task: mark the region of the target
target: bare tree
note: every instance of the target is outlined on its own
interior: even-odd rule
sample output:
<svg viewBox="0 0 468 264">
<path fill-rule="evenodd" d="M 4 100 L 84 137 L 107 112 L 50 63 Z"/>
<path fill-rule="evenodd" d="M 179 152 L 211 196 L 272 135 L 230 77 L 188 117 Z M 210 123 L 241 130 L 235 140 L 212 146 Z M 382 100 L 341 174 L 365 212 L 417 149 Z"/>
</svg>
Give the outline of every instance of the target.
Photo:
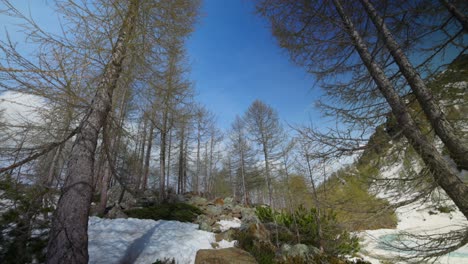
<svg viewBox="0 0 468 264">
<path fill-rule="evenodd" d="M 271 171 L 272 161 L 277 159 L 277 151 L 283 135 L 283 130 L 279 120 L 277 112 L 271 107 L 256 99 L 250 106 L 245 114 L 245 120 L 247 129 L 251 136 L 253 141 L 257 143 L 260 147 L 263 155 L 265 166 L 264 170 L 265 174 L 265 181 L 268 189 L 269 197 L 269 203 L 272 207 L 273 198 L 272 179 Z"/>
</svg>

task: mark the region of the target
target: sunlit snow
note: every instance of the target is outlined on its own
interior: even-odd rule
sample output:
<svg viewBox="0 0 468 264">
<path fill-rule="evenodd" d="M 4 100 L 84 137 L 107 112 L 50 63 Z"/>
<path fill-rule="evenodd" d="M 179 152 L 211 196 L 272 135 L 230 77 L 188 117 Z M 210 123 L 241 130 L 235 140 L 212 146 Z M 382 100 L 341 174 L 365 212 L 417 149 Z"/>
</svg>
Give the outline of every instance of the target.
<svg viewBox="0 0 468 264">
<path fill-rule="evenodd" d="M 150 264 L 159 259 L 170 258 L 175 258 L 177 264 L 185 264 L 194 263 L 197 250 L 202 249 L 212 249 L 211 243 L 215 243 L 215 237 L 214 233 L 198 230 L 198 224 L 185 223 L 174 221 L 159 220 L 159 221 L 135 219 L 104 219 L 96 217 L 90 217 L 88 233 L 89 235 L 89 263 L 109 264 L 114 263 L 131 263 Z M 218 243 L 220 248 L 230 247 L 234 246 L 232 242 L 222 241 Z"/>
</svg>

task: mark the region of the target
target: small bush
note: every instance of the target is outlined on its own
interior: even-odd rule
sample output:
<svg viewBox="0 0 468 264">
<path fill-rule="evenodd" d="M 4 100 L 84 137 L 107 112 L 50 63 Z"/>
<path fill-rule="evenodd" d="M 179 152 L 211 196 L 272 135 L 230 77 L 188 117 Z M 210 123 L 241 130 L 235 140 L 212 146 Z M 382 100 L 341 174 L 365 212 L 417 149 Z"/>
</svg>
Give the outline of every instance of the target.
<svg viewBox="0 0 468 264">
<path fill-rule="evenodd" d="M 159 260 L 159 259 L 154 262 L 153 264 L 176 264 L 175 260 L 173 257 L 172 259 L 168 258 L 163 258 L 165 259 Z"/>
<path fill-rule="evenodd" d="M 454 209 L 452 207 L 448 206 L 440 206 L 436 208 L 438 209 L 437 210 L 442 213 L 449 213 L 454 211 Z"/>
<path fill-rule="evenodd" d="M 320 215 L 320 219 L 318 219 L 318 211 L 314 208 L 308 210 L 301 205 L 293 214 L 282 211 L 275 211 L 268 207 L 258 207 L 256 210 L 257 215 L 262 222 L 270 223 L 273 222 L 283 228 L 288 228 L 291 232 L 278 232 L 278 241 L 285 243 L 300 243 L 317 247 L 323 246 L 326 253 L 333 255 L 338 255 L 353 254 L 359 251 L 359 239 L 351 234 L 339 226 L 336 215 L 333 211 L 322 211 Z M 320 239 L 319 235 L 319 225 L 322 232 Z M 288 236 L 282 236 L 287 233 Z"/>
<path fill-rule="evenodd" d="M 163 203 L 165 204 L 156 205 L 143 208 L 138 208 L 126 210 L 125 212 L 129 217 L 142 219 L 163 220 L 173 220 L 183 222 L 191 222 L 195 221 L 198 215 L 202 214 L 202 211 L 198 208 L 194 206 L 188 204 L 182 203 Z"/>
<path fill-rule="evenodd" d="M 259 264 L 267 264 L 274 263 L 275 253 L 275 249 L 272 244 L 269 244 L 265 242 L 256 241 L 254 236 L 248 232 L 238 230 L 233 235 L 233 239 L 237 240 L 236 246 L 245 250 L 251 254 L 255 258 Z"/>
</svg>

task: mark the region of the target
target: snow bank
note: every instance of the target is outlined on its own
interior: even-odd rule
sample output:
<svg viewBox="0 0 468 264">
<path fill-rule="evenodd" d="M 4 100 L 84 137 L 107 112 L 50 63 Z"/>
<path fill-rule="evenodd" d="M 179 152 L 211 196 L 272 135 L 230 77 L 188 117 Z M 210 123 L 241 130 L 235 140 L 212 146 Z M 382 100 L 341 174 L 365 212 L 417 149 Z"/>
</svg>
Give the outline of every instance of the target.
<svg viewBox="0 0 468 264">
<path fill-rule="evenodd" d="M 132 263 L 149 264 L 153 263 L 158 259 L 171 258 L 175 258 L 178 264 L 194 263 L 197 250 L 203 249 L 212 249 L 211 243 L 215 242 L 215 238 L 214 233 L 198 230 L 198 225 L 189 223 L 184 223 L 176 221 L 169 221 L 159 220 L 159 221 L 135 219 L 131 218 L 127 219 L 103 219 L 96 217 L 90 217 L 88 230 L 89 240 L 89 263 L 109 264 L 114 263 Z M 233 243 L 222 241 L 218 243 L 221 248 L 232 247 Z"/>
<path fill-rule="evenodd" d="M 439 234 L 450 231 L 468 227 L 468 224 L 463 214 L 458 211 L 447 213 L 440 213 L 433 215 L 429 214 L 429 208 L 418 203 L 414 203 L 409 205 L 398 208 L 396 212 L 398 219 L 398 224 L 396 229 L 386 229 L 370 230 L 360 233 L 360 236 L 363 240 L 361 244 L 362 248 L 361 252 L 367 257 L 364 258 L 372 263 L 380 263 L 379 258 L 391 258 L 405 254 L 394 249 L 390 249 L 384 245 L 384 242 L 391 242 L 401 232 L 406 232 L 414 234 Z M 436 263 L 468 263 L 468 245 L 467 245 L 439 259 Z"/>
</svg>

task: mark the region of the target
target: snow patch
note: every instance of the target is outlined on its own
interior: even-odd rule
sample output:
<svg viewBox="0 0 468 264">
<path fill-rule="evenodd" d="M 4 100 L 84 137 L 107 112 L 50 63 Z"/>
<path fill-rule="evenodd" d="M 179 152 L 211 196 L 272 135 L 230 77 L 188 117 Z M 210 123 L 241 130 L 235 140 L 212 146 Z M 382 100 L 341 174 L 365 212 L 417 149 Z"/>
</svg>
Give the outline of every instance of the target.
<svg viewBox="0 0 468 264">
<path fill-rule="evenodd" d="M 223 232 L 228 230 L 232 228 L 240 228 L 241 224 L 241 220 L 237 218 L 232 219 L 234 220 L 222 220 L 217 222 L 220 226 L 220 230 Z"/>
<path fill-rule="evenodd" d="M 96 217 L 90 217 L 88 230 L 89 240 L 89 263 L 123 263 L 150 264 L 159 259 L 169 258 L 170 259 L 174 258 L 178 264 L 188 264 L 194 263 L 197 251 L 201 249 L 212 249 L 211 243 L 215 243 L 215 238 L 214 233 L 198 230 L 198 224 L 185 223 L 174 221 L 158 220 L 160 221 L 136 219 L 131 218 L 127 219 L 103 219 Z M 220 248 L 232 247 L 235 242 L 220 241 L 218 244 Z"/>
</svg>

